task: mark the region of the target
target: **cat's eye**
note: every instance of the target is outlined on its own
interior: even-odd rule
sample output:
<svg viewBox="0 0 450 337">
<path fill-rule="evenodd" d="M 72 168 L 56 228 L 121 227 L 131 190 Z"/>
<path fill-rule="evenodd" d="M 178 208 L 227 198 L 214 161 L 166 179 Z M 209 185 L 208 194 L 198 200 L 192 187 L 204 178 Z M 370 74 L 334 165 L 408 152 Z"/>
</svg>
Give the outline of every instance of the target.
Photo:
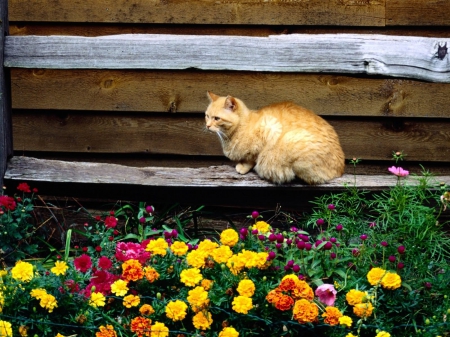
<svg viewBox="0 0 450 337">
<path fill-rule="evenodd" d="M 221 118 L 216 116 L 214 118 L 215 121 L 219 121 Z"/>
</svg>

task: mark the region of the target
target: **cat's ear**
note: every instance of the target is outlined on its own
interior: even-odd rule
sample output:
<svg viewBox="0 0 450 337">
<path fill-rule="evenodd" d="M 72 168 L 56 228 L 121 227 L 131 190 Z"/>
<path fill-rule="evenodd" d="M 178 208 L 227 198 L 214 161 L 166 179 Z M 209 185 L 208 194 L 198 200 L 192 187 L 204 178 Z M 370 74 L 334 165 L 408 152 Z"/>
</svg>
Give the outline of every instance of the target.
<svg viewBox="0 0 450 337">
<path fill-rule="evenodd" d="M 233 112 L 235 111 L 237 107 L 237 103 L 235 98 L 231 96 L 227 96 L 224 104 L 224 108 L 228 110 Z"/>
<path fill-rule="evenodd" d="M 219 97 L 220 96 L 216 95 L 213 93 L 209 91 L 207 91 L 207 95 L 211 102 L 212 102 L 216 101 Z"/>
</svg>

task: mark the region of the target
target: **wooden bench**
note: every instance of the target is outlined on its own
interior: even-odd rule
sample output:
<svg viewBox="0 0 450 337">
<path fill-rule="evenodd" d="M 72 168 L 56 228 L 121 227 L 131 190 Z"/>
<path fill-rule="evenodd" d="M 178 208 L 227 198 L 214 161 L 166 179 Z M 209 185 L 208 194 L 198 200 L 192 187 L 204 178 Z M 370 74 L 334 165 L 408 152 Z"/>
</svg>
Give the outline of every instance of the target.
<svg viewBox="0 0 450 337">
<path fill-rule="evenodd" d="M 72 7 L 64 0 L 51 3 L 44 0 L 31 4 L 18 0 L 10 0 L 10 11 L 13 33 L 8 35 L 7 1 L 1 0 L 2 54 L 0 132 L 0 183 L 12 186 L 22 181 L 29 181 L 47 194 L 141 200 L 156 197 L 158 201 L 243 206 L 273 207 L 278 203 L 294 208 L 299 202 L 330 191 L 341 191 L 350 185 L 372 190 L 383 189 L 396 184 L 396 178 L 386 172 L 393 152 L 403 150 L 408 155 L 401 165 L 417 172 L 420 163 L 438 175 L 435 181 L 450 184 L 450 94 L 450 59 L 446 48 L 450 46 L 450 35 L 446 29 L 394 29 L 389 26 L 449 25 L 450 6 L 435 13 L 432 5 L 423 19 L 413 15 L 410 22 L 397 13 L 407 8 L 415 13 L 424 10 L 424 4 L 417 2 L 416 9 L 399 0 L 340 7 L 322 8 L 320 2 L 313 1 L 309 7 L 258 2 L 259 15 L 246 2 L 238 6 L 212 1 L 192 1 L 189 9 L 180 2 L 165 5 L 139 1 L 135 4 L 140 11 L 123 14 L 124 3 L 86 4 L 87 8 Z M 239 175 L 221 154 L 220 144 L 215 136 L 204 132 L 203 112 L 207 105 L 206 90 L 240 97 L 254 108 L 276 101 L 291 100 L 312 109 L 325 118 L 336 128 L 348 159 L 355 157 L 363 160 L 354 173 L 351 164 L 343 177 L 320 186 L 307 186 L 300 183 L 276 186 L 261 180 L 255 174 Z M 130 29 L 106 28 L 89 36 L 75 35 L 76 29 L 98 29 L 95 25 L 85 27 L 81 22 L 97 23 L 95 22 L 148 23 L 152 27 Z M 300 27 L 320 23 L 308 15 L 322 11 L 336 16 L 325 24 L 332 27 L 306 31 Z M 267 34 L 266 24 L 287 29 L 276 35 Z M 342 29 L 336 33 L 336 25 L 353 25 L 353 31 Z M 191 24 L 190 28 L 180 31 L 181 24 Z M 256 32 L 255 23 L 266 30 Z M 429 21 L 433 14 L 435 23 Z"/>
</svg>

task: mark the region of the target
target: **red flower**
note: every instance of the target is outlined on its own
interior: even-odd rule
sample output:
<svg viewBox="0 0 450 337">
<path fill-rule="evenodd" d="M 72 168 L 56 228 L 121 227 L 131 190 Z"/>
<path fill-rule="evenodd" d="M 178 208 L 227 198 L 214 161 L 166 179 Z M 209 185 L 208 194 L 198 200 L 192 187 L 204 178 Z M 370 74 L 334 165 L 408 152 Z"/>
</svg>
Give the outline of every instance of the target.
<svg viewBox="0 0 450 337">
<path fill-rule="evenodd" d="M 96 246 L 95 249 L 97 252 L 101 252 L 102 250 L 103 249 L 99 246 Z"/>
<path fill-rule="evenodd" d="M 20 183 L 17 188 L 17 190 L 28 193 L 32 193 L 31 192 L 30 186 L 27 183 L 23 182 L 25 183 Z"/>
<path fill-rule="evenodd" d="M 38 189 L 37 188 L 33 188 L 32 192 L 34 193 L 38 193 Z"/>
<path fill-rule="evenodd" d="M 92 261 L 90 257 L 88 255 L 84 254 L 74 259 L 74 265 L 76 269 L 84 273 L 91 269 L 92 265 Z"/>
<path fill-rule="evenodd" d="M 105 226 L 108 228 L 115 228 L 117 224 L 117 219 L 113 216 L 107 216 L 105 219 Z"/>
<path fill-rule="evenodd" d="M 6 210 L 10 210 L 12 211 L 16 208 L 16 204 L 15 200 L 11 197 L 7 196 L 0 196 L 0 206 L 3 206 Z"/>
<path fill-rule="evenodd" d="M 104 270 L 108 270 L 112 267 L 112 263 L 110 259 L 105 256 L 101 256 L 98 262 L 98 267 Z"/>
</svg>

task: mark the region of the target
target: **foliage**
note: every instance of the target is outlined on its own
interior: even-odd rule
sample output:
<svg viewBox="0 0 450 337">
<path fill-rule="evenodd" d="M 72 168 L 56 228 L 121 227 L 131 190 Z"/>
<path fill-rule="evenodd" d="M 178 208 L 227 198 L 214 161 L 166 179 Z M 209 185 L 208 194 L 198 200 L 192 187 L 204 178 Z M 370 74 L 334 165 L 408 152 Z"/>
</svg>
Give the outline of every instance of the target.
<svg viewBox="0 0 450 337">
<path fill-rule="evenodd" d="M 34 194 L 37 193 L 37 189 L 31 190 L 30 186 L 26 183 L 22 183 L 18 186 L 16 195 L 11 196 L 5 195 L 3 189 L 0 198 L 0 261 L 15 261 L 24 258 L 37 252 L 37 244 L 33 243 L 31 239 L 36 232 L 36 228 L 32 219 Z"/>
<path fill-rule="evenodd" d="M 298 219 L 284 212 L 277 215 L 285 220 L 284 226 L 273 227 L 274 219 L 265 219 L 256 211 L 249 215 L 247 225 L 238 230 L 233 226 L 208 237 L 191 236 L 184 228 L 192 217 L 173 217 L 172 226 L 168 226 L 166 212 L 156 213 L 153 206 L 143 203 L 123 206 L 105 215 L 96 217 L 76 234 L 85 236 L 90 243 L 82 247 L 72 247 L 69 230 L 64 254 L 60 254 L 50 263 L 29 262 L 19 255 L 15 266 L 1 271 L 0 296 L 0 336 L 108 336 L 348 336 L 448 336 L 450 329 L 446 319 L 450 309 L 450 273 L 448 266 L 450 255 L 450 239 L 441 220 L 450 198 L 445 186 L 436 185 L 427 172 L 416 178 L 407 175 L 407 171 L 389 168 L 398 178 L 398 184 L 391 189 L 375 193 L 368 193 L 349 186 L 345 192 L 326 195 L 315 200 L 313 213 Z M 17 216 L 3 205 L 3 218 L 7 213 L 9 219 Z"/>
</svg>

